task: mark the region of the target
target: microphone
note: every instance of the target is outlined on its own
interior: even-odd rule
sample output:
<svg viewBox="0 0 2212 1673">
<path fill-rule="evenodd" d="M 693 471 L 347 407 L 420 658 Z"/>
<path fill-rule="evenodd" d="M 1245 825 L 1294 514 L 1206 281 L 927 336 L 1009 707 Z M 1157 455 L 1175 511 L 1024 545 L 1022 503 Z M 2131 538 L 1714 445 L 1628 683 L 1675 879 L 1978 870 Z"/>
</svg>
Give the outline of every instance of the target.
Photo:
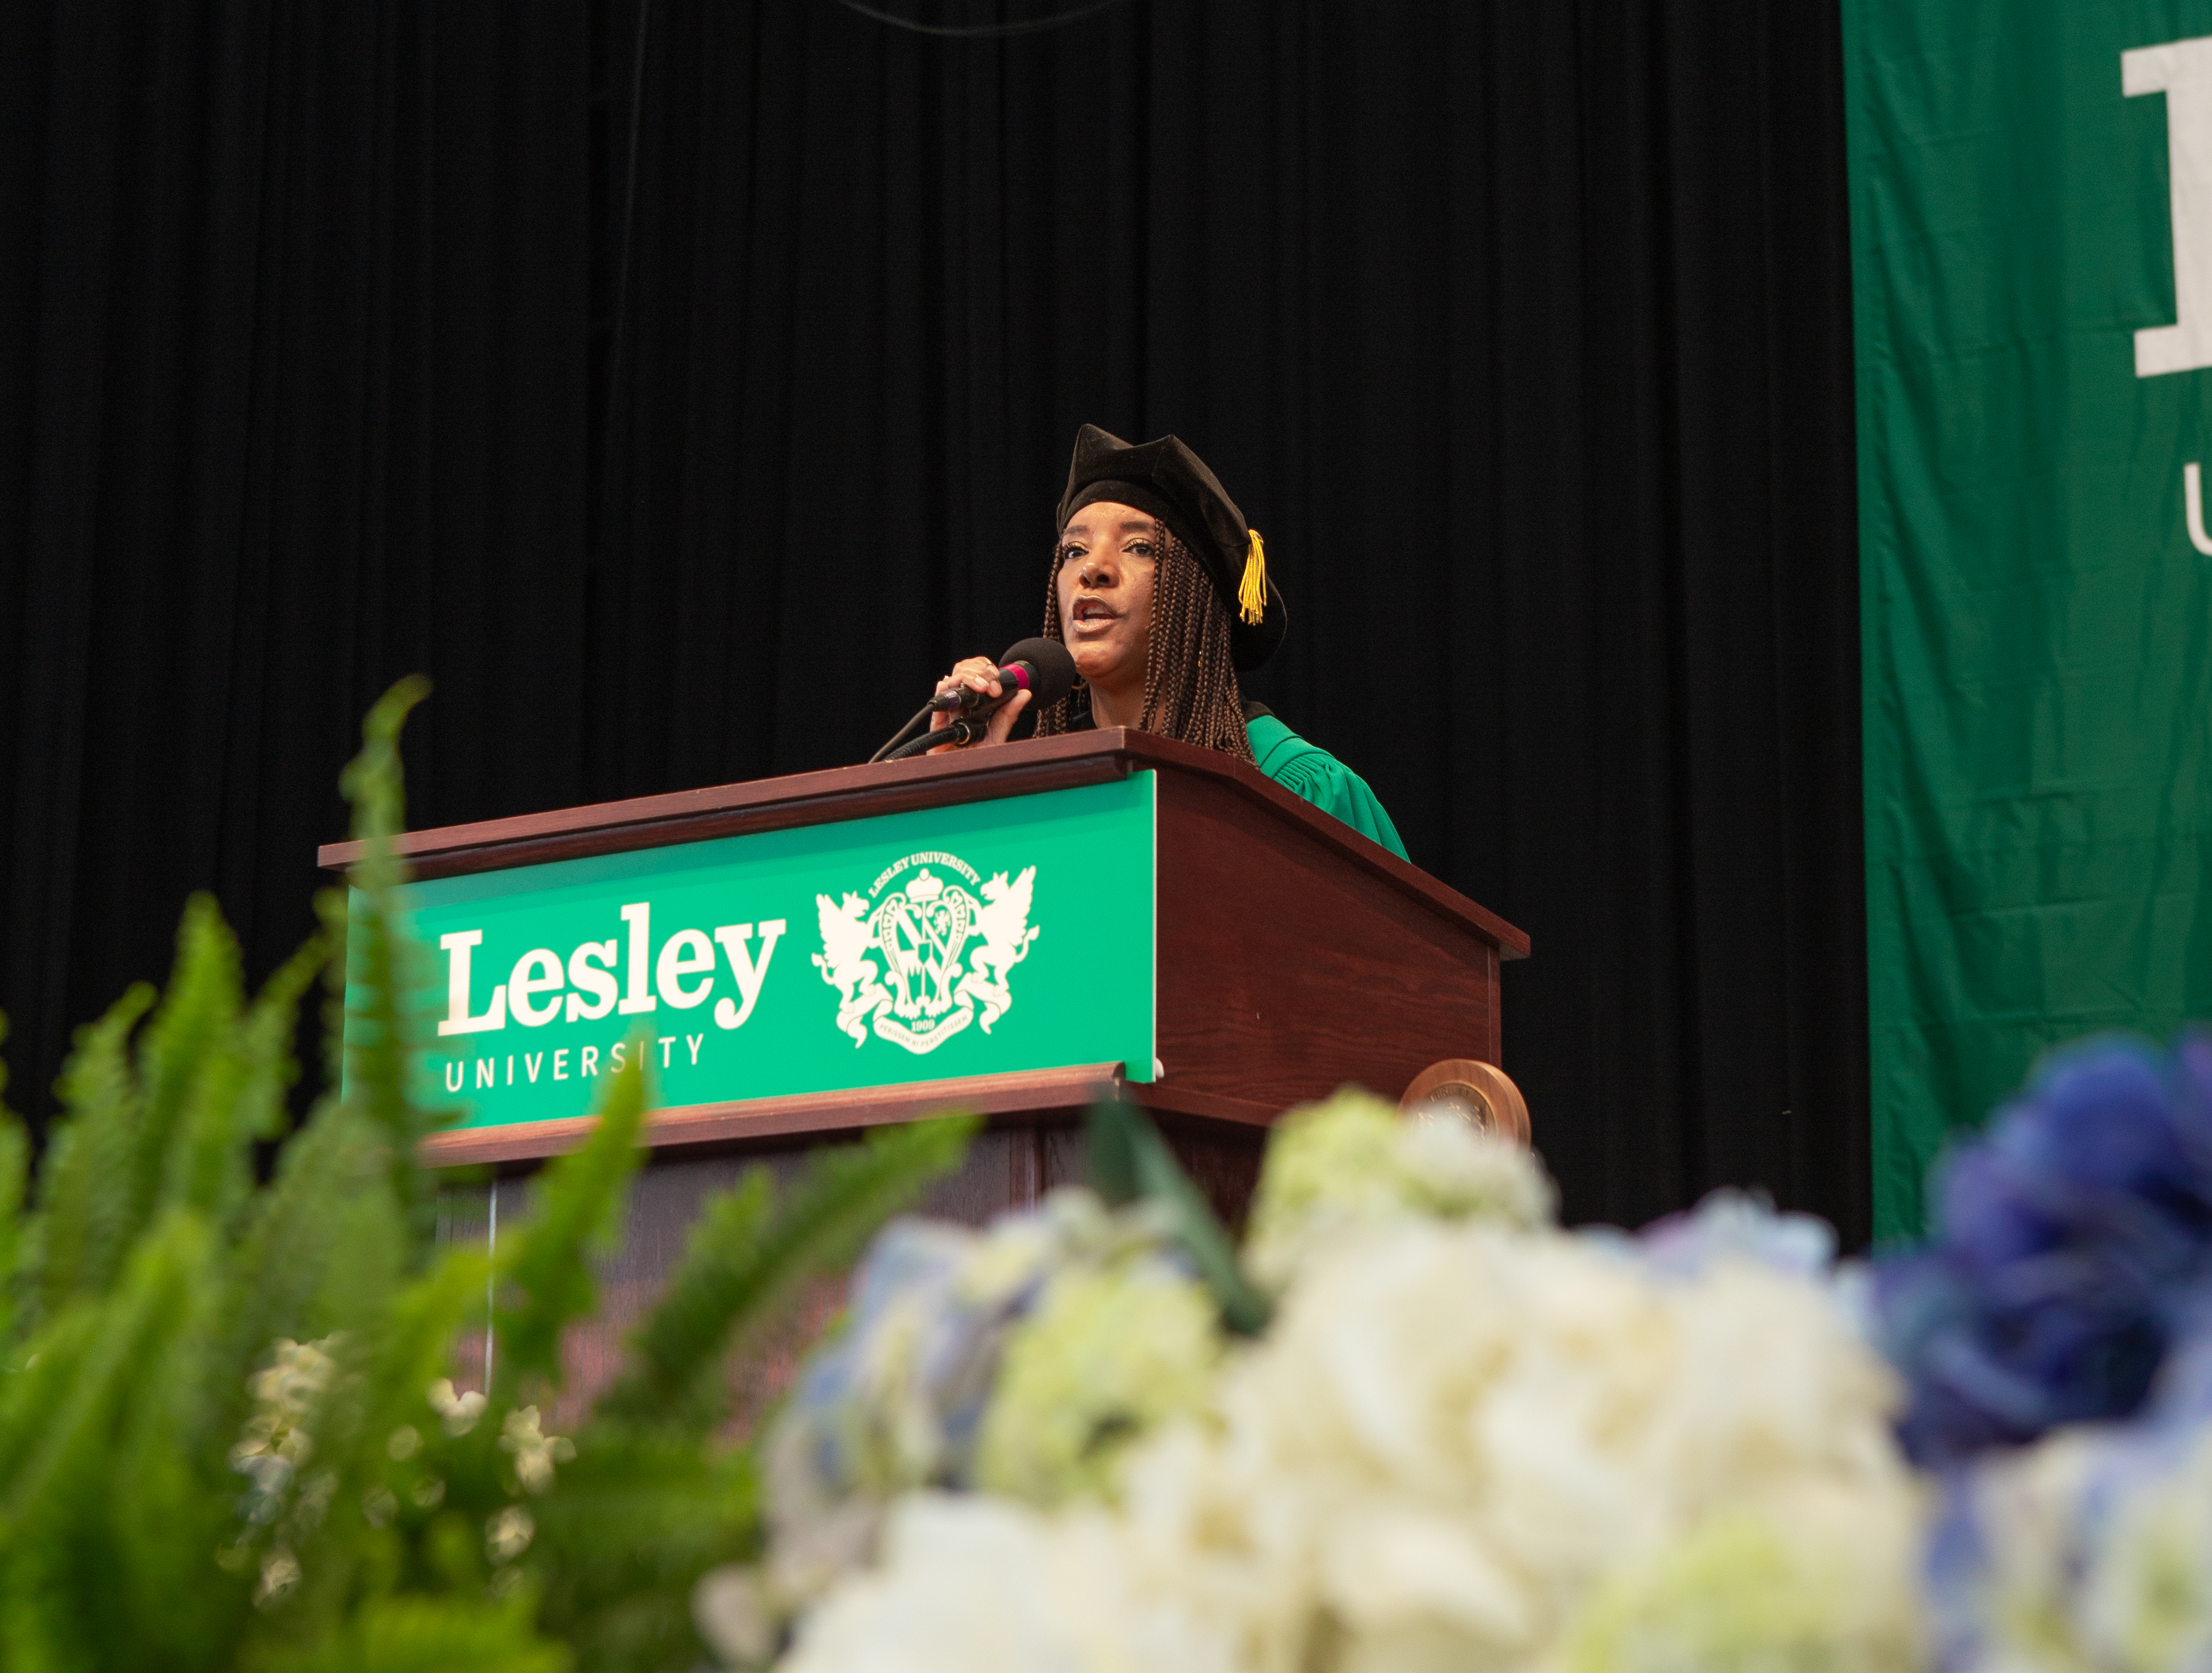
<svg viewBox="0 0 2212 1673">
<path fill-rule="evenodd" d="M 1073 689 L 1078 673 L 1072 656 L 1064 645 L 1039 636 L 1016 642 L 1003 654 L 997 677 L 1003 692 L 997 699 L 965 685 L 932 698 L 930 710 L 965 713 L 994 709 L 1019 690 L 1031 691 L 1033 709 L 1057 702 Z"/>
<path fill-rule="evenodd" d="M 1035 705 L 1054 703 L 1073 689 L 1078 672 L 1072 655 L 1062 644 L 1039 636 L 1018 642 L 1005 652 L 996 676 L 1002 687 L 1001 697 L 994 699 L 963 685 L 956 691 L 933 697 L 871 757 L 871 763 L 900 760 L 945 744 L 965 745 L 979 740 L 988 730 L 985 721 L 969 715 L 993 712 L 1020 689 L 1030 691 Z M 937 733 L 923 730 L 935 713 L 957 711 L 963 717 Z"/>
</svg>

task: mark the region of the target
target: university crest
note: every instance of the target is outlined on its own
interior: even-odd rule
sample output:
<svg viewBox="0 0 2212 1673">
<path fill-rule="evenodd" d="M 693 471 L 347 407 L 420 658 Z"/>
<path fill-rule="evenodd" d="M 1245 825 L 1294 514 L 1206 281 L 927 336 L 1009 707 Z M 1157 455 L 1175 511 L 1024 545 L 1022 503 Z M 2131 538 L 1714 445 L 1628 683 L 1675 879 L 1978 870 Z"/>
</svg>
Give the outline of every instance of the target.
<svg viewBox="0 0 2212 1673">
<path fill-rule="evenodd" d="M 979 1020 L 985 1033 L 1012 1007 L 1008 973 L 1025 958 L 1040 930 L 1029 923 L 1036 867 L 1024 868 L 1011 883 L 1004 872 L 983 881 L 974 869 L 948 853 L 926 852 L 904 856 L 878 876 L 866 897 L 848 891 L 841 902 L 817 895 L 823 951 L 811 960 L 841 997 L 836 1025 L 860 1047 L 871 1033 L 918 1055 L 929 1052 Z"/>
</svg>

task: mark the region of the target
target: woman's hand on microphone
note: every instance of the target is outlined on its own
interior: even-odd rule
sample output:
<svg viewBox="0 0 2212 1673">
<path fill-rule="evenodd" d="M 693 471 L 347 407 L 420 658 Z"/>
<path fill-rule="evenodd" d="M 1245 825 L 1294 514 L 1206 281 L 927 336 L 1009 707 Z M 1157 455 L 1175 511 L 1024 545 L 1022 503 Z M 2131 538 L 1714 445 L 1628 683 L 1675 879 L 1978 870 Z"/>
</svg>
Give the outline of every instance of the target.
<svg viewBox="0 0 2212 1673">
<path fill-rule="evenodd" d="M 964 686 L 995 701 L 1004 691 L 999 678 L 999 665 L 987 658 L 976 657 L 963 660 L 935 688 L 940 697 Z M 973 746 L 994 745 L 1006 742 L 1016 719 L 1030 701 L 1030 691 L 1018 690 L 988 716 L 987 734 Z M 942 710 L 931 717 L 931 731 L 941 731 L 950 727 L 957 715 Z M 934 754 L 956 746 L 947 743 L 927 752 Z"/>
</svg>

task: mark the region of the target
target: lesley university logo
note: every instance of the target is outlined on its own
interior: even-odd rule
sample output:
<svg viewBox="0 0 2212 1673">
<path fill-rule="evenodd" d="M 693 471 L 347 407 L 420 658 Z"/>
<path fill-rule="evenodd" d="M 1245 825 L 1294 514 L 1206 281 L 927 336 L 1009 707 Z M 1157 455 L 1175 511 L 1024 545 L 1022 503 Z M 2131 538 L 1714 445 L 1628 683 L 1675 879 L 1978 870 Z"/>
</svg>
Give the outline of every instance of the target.
<svg viewBox="0 0 2212 1673">
<path fill-rule="evenodd" d="M 1011 882 L 1003 871 L 983 881 L 974 868 L 949 853 L 929 851 L 906 855 L 878 874 L 866 897 L 848 891 L 840 903 L 825 894 L 817 896 L 823 952 L 811 958 L 824 982 L 839 991 L 836 1025 L 860 1047 L 871 1033 L 917 1055 L 930 1052 L 978 1020 L 986 1034 L 1012 1005 L 1008 973 L 1025 958 L 1040 930 L 1029 923 L 1036 867 L 1030 866 Z"/>
<path fill-rule="evenodd" d="M 868 895 L 817 896 L 823 950 L 811 960 L 839 998 L 834 1025 L 860 1046 L 872 1032 L 917 1055 L 927 1053 L 979 1020 L 986 1034 L 1013 1004 L 1008 973 L 1025 959 L 1040 931 L 1029 923 L 1036 867 L 985 879 L 956 855 L 933 850 L 905 855 L 877 876 Z M 471 1008 L 482 928 L 452 931 L 439 937 L 447 961 L 447 1013 L 436 1031 L 443 1037 L 505 1033 L 512 1022 L 526 1028 L 705 1007 L 719 1031 L 737 1031 L 754 1014 L 786 925 L 782 919 L 674 931 L 655 946 L 650 901 L 620 905 L 627 938 L 586 939 L 563 957 L 551 946 L 524 952 L 481 1013 Z M 678 1033 L 659 1042 L 665 1060 L 679 1043 L 696 1066 L 706 1036 Z M 598 1043 L 575 1048 L 581 1077 L 597 1075 L 604 1049 Z M 475 1074 L 485 1086 L 504 1084 L 501 1065 L 483 1055 Z M 555 1053 L 552 1079 L 567 1080 L 566 1048 Z M 605 1047 L 609 1068 L 622 1067 L 623 1044 Z M 458 1056 L 447 1066 L 449 1084 L 465 1073 Z M 526 1055 L 521 1065 L 533 1084 L 538 1070 Z M 720 976 L 735 993 L 714 994 Z"/>
<path fill-rule="evenodd" d="M 752 832 L 422 880 L 409 885 L 413 932 L 440 956 L 437 1037 L 420 1064 L 425 1091 L 452 1103 L 464 1127 L 500 1127 L 585 1116 L 611 1075 L 644 1059 L 659 1109 L 692 1110 L 985 1073 L 1015 1073 L 1121 1062 L 1139 1079 L 1154 1065 L 1154 780 L 1146 773 L 1129 779 L 818 825 Z M 1087 885 L 1123 909 L 1091 916 L 1064 946 L 1050 919 L 1054 866 L 1081 863 Z M 1061 964 L 1082 966 L 1082 993 L 1070 989 Z"/>
</svg>

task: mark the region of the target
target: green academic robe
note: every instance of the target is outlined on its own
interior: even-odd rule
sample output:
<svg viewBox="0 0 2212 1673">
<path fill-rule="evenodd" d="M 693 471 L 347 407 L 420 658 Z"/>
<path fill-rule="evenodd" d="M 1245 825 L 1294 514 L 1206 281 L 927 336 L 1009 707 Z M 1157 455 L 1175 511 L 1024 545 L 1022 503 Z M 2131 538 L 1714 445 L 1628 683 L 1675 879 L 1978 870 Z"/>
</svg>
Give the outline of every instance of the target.
<svg viewBox="0 0 2212 1673">
<path fill-rule="evenodd" d="M 1401 857 L 1410 858 L 1389 817 L 1365 782 L 1328 752 L 1299 737 L 1271 713 L 1261 712 L 1247 721 L 1248 734 L 1256 763 L 1268 777 Z"/>
<path fill-rule="evenodd" d="M 1246 707 L 1248 736 L 1256 763 L 1267 776 L 1403 859 L 1410 859 L 1391 819 L 1365 782 L 1327 751 L 1301 738 L 1270 712 L 1254 703 Z M 1087 709 L 1077 709 L 1070 730 L 1088 730 L 1095 724 Z"/>
</svg>

